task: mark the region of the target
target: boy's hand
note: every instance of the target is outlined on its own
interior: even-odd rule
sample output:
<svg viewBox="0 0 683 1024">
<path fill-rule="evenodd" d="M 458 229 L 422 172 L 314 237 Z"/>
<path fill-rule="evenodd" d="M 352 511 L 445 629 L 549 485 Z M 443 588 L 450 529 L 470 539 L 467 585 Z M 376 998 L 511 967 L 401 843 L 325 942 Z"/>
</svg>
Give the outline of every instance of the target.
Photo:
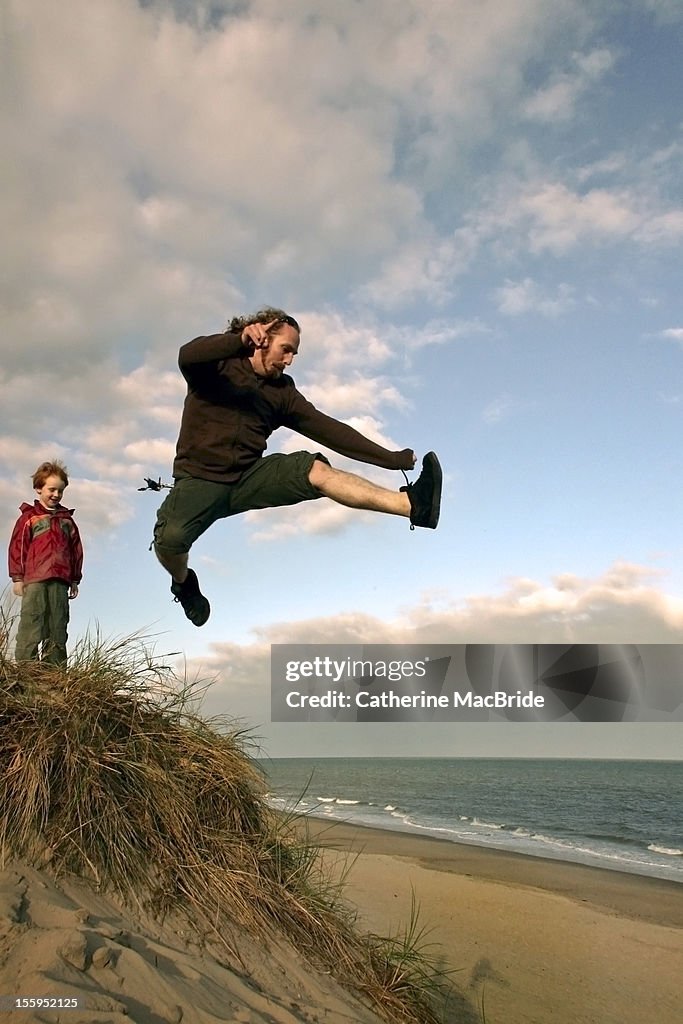
<svg viewBox="0 0 683 1024">
<path fill-rule="evenodd" d="M 72 600 L 78 596 L 79 588 L 77 584 L 71 584 L 69 592 L 69 599 Z"/>
<path fill-rule="evenodd" d="M 18 597 L 23 597 L 24 593 L 24 581 L 15 581 L 12 586 L 13 594 Z"/>
</svg>

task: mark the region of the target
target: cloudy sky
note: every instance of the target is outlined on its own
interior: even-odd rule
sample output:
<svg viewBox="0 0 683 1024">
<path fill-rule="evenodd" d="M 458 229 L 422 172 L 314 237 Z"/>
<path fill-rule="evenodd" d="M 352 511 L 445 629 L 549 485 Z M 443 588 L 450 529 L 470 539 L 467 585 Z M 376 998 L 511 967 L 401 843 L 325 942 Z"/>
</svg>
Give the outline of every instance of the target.
<svg viewBox="0 0 683 1024">
<path fill-rule="evenodd" d="M 683 314 L 681 303 L 683 77 L 680 72 L 683 14 L 681 0 L 295 0 L 69 0 L 6 0 L 2 34 L 3 215 L 0 395 L 0 516 L 7 536 L 38 461 L 55 454 L 66 460 L 72 477 L 66 503 L 75 506 L 86 546 L 85 584 L 72 608 L 72 635 L 145 632 L 162 652 L 181 652 L 190 672 L 212 680 L 206 709 L 245 717 L 269 753 L 568 753 L 677 756 L 682 734 L 667 727 L 428 726 L 422 734 L 393 727 L 270 724 L 268 654 L 271 642 L 682 642 L 683 634 L 680 435 L 683 412 Z M 179 345 L 265 303 L 284 306 L 303 323 L 302 347 L 293 372 L 300 389 L 321 408 L 391 448 L 436 449 L 446 470 L 442 521 L 438 531 L 410 531 L 405 520 L 345 510 L 324 501 L 218 524 L 194 547 L 192 560 L 214 609 L 208 625 L 197 631 L 171 601 L 166 578 L 148 549 L 159 496 L 137 491 L 145 476 L 169 478 L 184 389 L 176 364 Z M 311 447 L 307 441 L 281 430 L 269 451 Z M 371 479 L 398 488 L 400 475 L 367 468 Z"/>
</svg>

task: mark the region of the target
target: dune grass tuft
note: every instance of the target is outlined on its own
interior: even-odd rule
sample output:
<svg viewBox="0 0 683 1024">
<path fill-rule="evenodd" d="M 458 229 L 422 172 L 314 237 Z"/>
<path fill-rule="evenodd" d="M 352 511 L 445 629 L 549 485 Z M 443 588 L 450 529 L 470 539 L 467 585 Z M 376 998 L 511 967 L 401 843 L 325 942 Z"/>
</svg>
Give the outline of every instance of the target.
<svg viewBox="0 0 683 1024">
<path fill-rule="evenodd" d="M 17 664 L 0 650 L 0 855 L 4 861 L 22 859 L 56 873 L 73 873 L 161 915 L 174 910 L 188 914 L 200 935 L 229 936 L 237 924 L 256 934 L 283 934 L 315 966 L 331 973 L 389 1021 L 438 1024 L 444 991 L 438 966 L 423 949 L 414 919 L 402 936 L 384 939 L 357 930 L 354 913 L 343 901 L 343 886 L 326 876 L 316 849 L 286 820 L 273 814 L 266 803 L 263 774 L 248 753 L 249 736 L 225 719 L 204 720 L 196 711 L 196 690 L 181 683 L 169 668 L 156 662 L 140 640 L 129 638 L 117 642 L 83 641 L 65 670 L 37 663 Z"/>
</svg>

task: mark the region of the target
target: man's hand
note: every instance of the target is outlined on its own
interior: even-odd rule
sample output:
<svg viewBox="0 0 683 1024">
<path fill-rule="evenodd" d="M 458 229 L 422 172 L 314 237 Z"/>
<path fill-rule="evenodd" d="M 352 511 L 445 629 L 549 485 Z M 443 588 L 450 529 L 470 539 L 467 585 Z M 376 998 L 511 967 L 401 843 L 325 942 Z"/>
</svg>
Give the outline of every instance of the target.
<svg viewBox="0 0 683 1024">
<path fill-rule="evenodd" d="M 241 337 L 243 344 L 247 347 L 252 345 L 256 348 L 266 348 L 270 340 L 269 331 L 278 321 L 275 319 L 266 324 L 256 323 L 248 325 L 243 329 Z"/>
<path fill-rule="evenodd" d="M 18 597 L 23 597 L 24 593 L 24 581 L 15 581 L 12 586 L 13 594 Z"/>
<path fill-rule="evenodd" d="M 69 600 L 75 599 L 78 595 L 79 589 L 78 584 L 72 583 L 69 590 Z"/>
<path fill-rule="evenodd" d="M 398 459 L 397 468 L 404 470 L 411 470 L 414 468 L 417 461 L 417 457 L 412 449 L 404 449 L 397 453 Z"/>
</svg>

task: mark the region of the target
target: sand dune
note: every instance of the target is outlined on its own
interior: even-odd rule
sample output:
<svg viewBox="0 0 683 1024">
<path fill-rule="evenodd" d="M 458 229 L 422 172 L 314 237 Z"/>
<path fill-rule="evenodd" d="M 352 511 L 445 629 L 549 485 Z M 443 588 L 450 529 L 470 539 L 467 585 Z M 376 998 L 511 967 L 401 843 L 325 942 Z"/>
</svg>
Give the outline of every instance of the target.
<svg viewBox="0 0 683 1024">
<path fill-rule="evenodd" d="M 252 1024 L 377 1024 L 380 1020 L 328 976 L 316 974 L 287 943 L 273 938 L 267 945 L 240 931 L 225 937 L 233 952 L 216 939 L 201 946 L 187 923 L 180 918 L 168 919 L 162 924 L 149 919 L 142 911 L 123 908 L 116 900 L 98 893 L 84 883 L 72 880 L 54 881 L 47 873 L 16 863 L 0 873 L 0 996 L 4 997 L 3 1012 L 10 1008 L 8 997 L 46 997 L 79 999 L 78 1009 L 12 1010 L 11 1020 L 75 1024 L 179 1024 L 216 1024 L 227 1021 Z"/>
</svg>

